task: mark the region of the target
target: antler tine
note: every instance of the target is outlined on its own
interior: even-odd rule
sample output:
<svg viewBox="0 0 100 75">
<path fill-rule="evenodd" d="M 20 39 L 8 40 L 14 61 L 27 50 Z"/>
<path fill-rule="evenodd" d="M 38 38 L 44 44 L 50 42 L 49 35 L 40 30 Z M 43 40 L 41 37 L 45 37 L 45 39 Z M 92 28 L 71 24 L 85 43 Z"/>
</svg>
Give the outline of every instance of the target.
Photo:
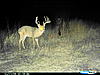
<svg viewBox="0 0 100 75">
<path fill-rule="evenodd" d="M 38 21 L 38 15 L 35 20 L 35 23 L 38 24 L 37 19 Z"/>
<path fill-rule="evenodd" d="M 45 23 L 50 23 L 51 22 L 47 16 L 45 16 Z"/>
<path fill-rule="evenodd" d="M 46 16 L 44 16 L 45 22 L 46 22 L 47 18 L 46 20 Z"/>
</svg>

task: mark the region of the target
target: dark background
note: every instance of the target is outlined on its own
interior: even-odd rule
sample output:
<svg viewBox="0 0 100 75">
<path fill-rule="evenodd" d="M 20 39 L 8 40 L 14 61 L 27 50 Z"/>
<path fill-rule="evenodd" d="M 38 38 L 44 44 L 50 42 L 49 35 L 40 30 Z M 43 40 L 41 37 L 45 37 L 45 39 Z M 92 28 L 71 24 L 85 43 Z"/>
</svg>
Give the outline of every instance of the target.
<svg viewBox="0 0 100 75">
<path fill-rule="evenodd" d="M 22 1 L 16 1 L 14 0 L 8 1 L 7 0 L 5 1 L 0 2 L 0 29 L 2 29 L 6 28 L 6 27 L 8 23 L 10 27 L 13 26 L 14 23 L 21 23 L 22 25 L 26 24 L 30 25 L 28 24 L 32 25 L 34 21 L 34 18 L 38 15 L 47 15 L 52 19 L 57 16 L 67 17 L 71 19 L 78 18 L 76 19 L 81 19 L 89 21 L 98 22 L 100 22 L 100 13 L 99 0 L 98 2 L 94 1 L 86 0 L 75 1 L 77 0 L 70 1 L 72 0 L 67 1 L 69 0 L 63 1 L 64 0 L 60 1 L 59 0 L 55 1 L 45 0 L 46 1 L 40 0 L 41 1 L 36 0 L 28 1 L 30 0 L 24 1 L 26 0 Z"/>
</svg>

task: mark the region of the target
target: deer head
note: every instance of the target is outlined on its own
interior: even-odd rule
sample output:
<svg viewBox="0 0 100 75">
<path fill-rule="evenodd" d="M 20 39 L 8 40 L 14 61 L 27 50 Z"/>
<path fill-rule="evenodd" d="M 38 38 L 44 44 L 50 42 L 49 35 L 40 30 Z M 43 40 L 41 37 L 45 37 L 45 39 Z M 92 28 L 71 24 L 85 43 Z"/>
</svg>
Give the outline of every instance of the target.
<svg viewBox="0 0 100 75">
<path fill-rule="evenodd" d="M 43 25 L 40 25 L 40 21 L 38 21 L 38 15 L 35 20 L 35 22 L 40 30 L 45 30 L 45 26 L 46 24 L 51 22 L 47 16 L 44 16 L 44 20 L 46 21 L 43 21 Z"/>
</svg>

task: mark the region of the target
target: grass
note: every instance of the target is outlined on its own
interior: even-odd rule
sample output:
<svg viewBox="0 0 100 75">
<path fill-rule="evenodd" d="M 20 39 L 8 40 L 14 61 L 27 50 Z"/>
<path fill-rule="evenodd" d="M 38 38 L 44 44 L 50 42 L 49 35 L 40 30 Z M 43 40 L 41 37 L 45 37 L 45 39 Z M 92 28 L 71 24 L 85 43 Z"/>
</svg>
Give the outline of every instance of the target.
<svg viewBox="0 0 100 75">
<path fill-rule="evenodd" d="M 79 69 L 92 68 L 96 68 L 99 72 L 100 70 L 100 39 L 99 30 L 100 32 L 100 27 L 94 28 L 89 26 L 84 22 L 80 20 L 72 20 L 68 22 L 66 21 L 64 22 L 65 26 L 68 25 L 68 28 L 65 28 L 63 33 L 60 37 L 56 32 L 55 29 L 50 29 L 46 30 L 44 34 L 39 38 L 39 42 L 41 47 L 40 49 L 36 49 L 33 47 L 31 46 L 35 46 L 32 44 L 32 40 L 31 38 L 27 38 L 25 41 L 25 43 L 26 49 L 19 50 L 18 47 L 18 42 L 19 36 L 17 32 L 11 33 L 7 33 L 4 31 L 1 32 L 0 36 L 3 36 L 1 37 L 0 48 L 1 46 L 0 55 L 0 72 L 78 72 L 81 70 Z"/>
</svg>

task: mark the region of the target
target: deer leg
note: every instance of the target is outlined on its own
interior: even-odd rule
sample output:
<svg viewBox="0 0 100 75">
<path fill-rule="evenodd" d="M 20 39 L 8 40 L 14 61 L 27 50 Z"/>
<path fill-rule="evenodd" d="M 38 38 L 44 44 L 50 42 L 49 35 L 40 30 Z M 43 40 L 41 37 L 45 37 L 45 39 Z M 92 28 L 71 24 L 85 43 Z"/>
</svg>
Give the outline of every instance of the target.
<svg viewBox="0 0 100 75">
<path fill-rule="evenodd" d="M 21 41 L 23 40 L 19 39 L 19 49 L 21 49 Z"/>
<path fill-rule="evenodd" d="M 34 48 L 34 37 L 32 38 L 33 46 Z"/>
<path fill-rule="evenodd" d="M 22 41 L 22 45 L 25 50 L 25 47 L 24 42 L 26 37 L 24 37 Z"/>
<path fill-rule="evenodd" d="M 40 48 L 38 41 L 38 39 L 35 39 L 36 43 L 39 49 L 39 46 Z"/>
</svg>

